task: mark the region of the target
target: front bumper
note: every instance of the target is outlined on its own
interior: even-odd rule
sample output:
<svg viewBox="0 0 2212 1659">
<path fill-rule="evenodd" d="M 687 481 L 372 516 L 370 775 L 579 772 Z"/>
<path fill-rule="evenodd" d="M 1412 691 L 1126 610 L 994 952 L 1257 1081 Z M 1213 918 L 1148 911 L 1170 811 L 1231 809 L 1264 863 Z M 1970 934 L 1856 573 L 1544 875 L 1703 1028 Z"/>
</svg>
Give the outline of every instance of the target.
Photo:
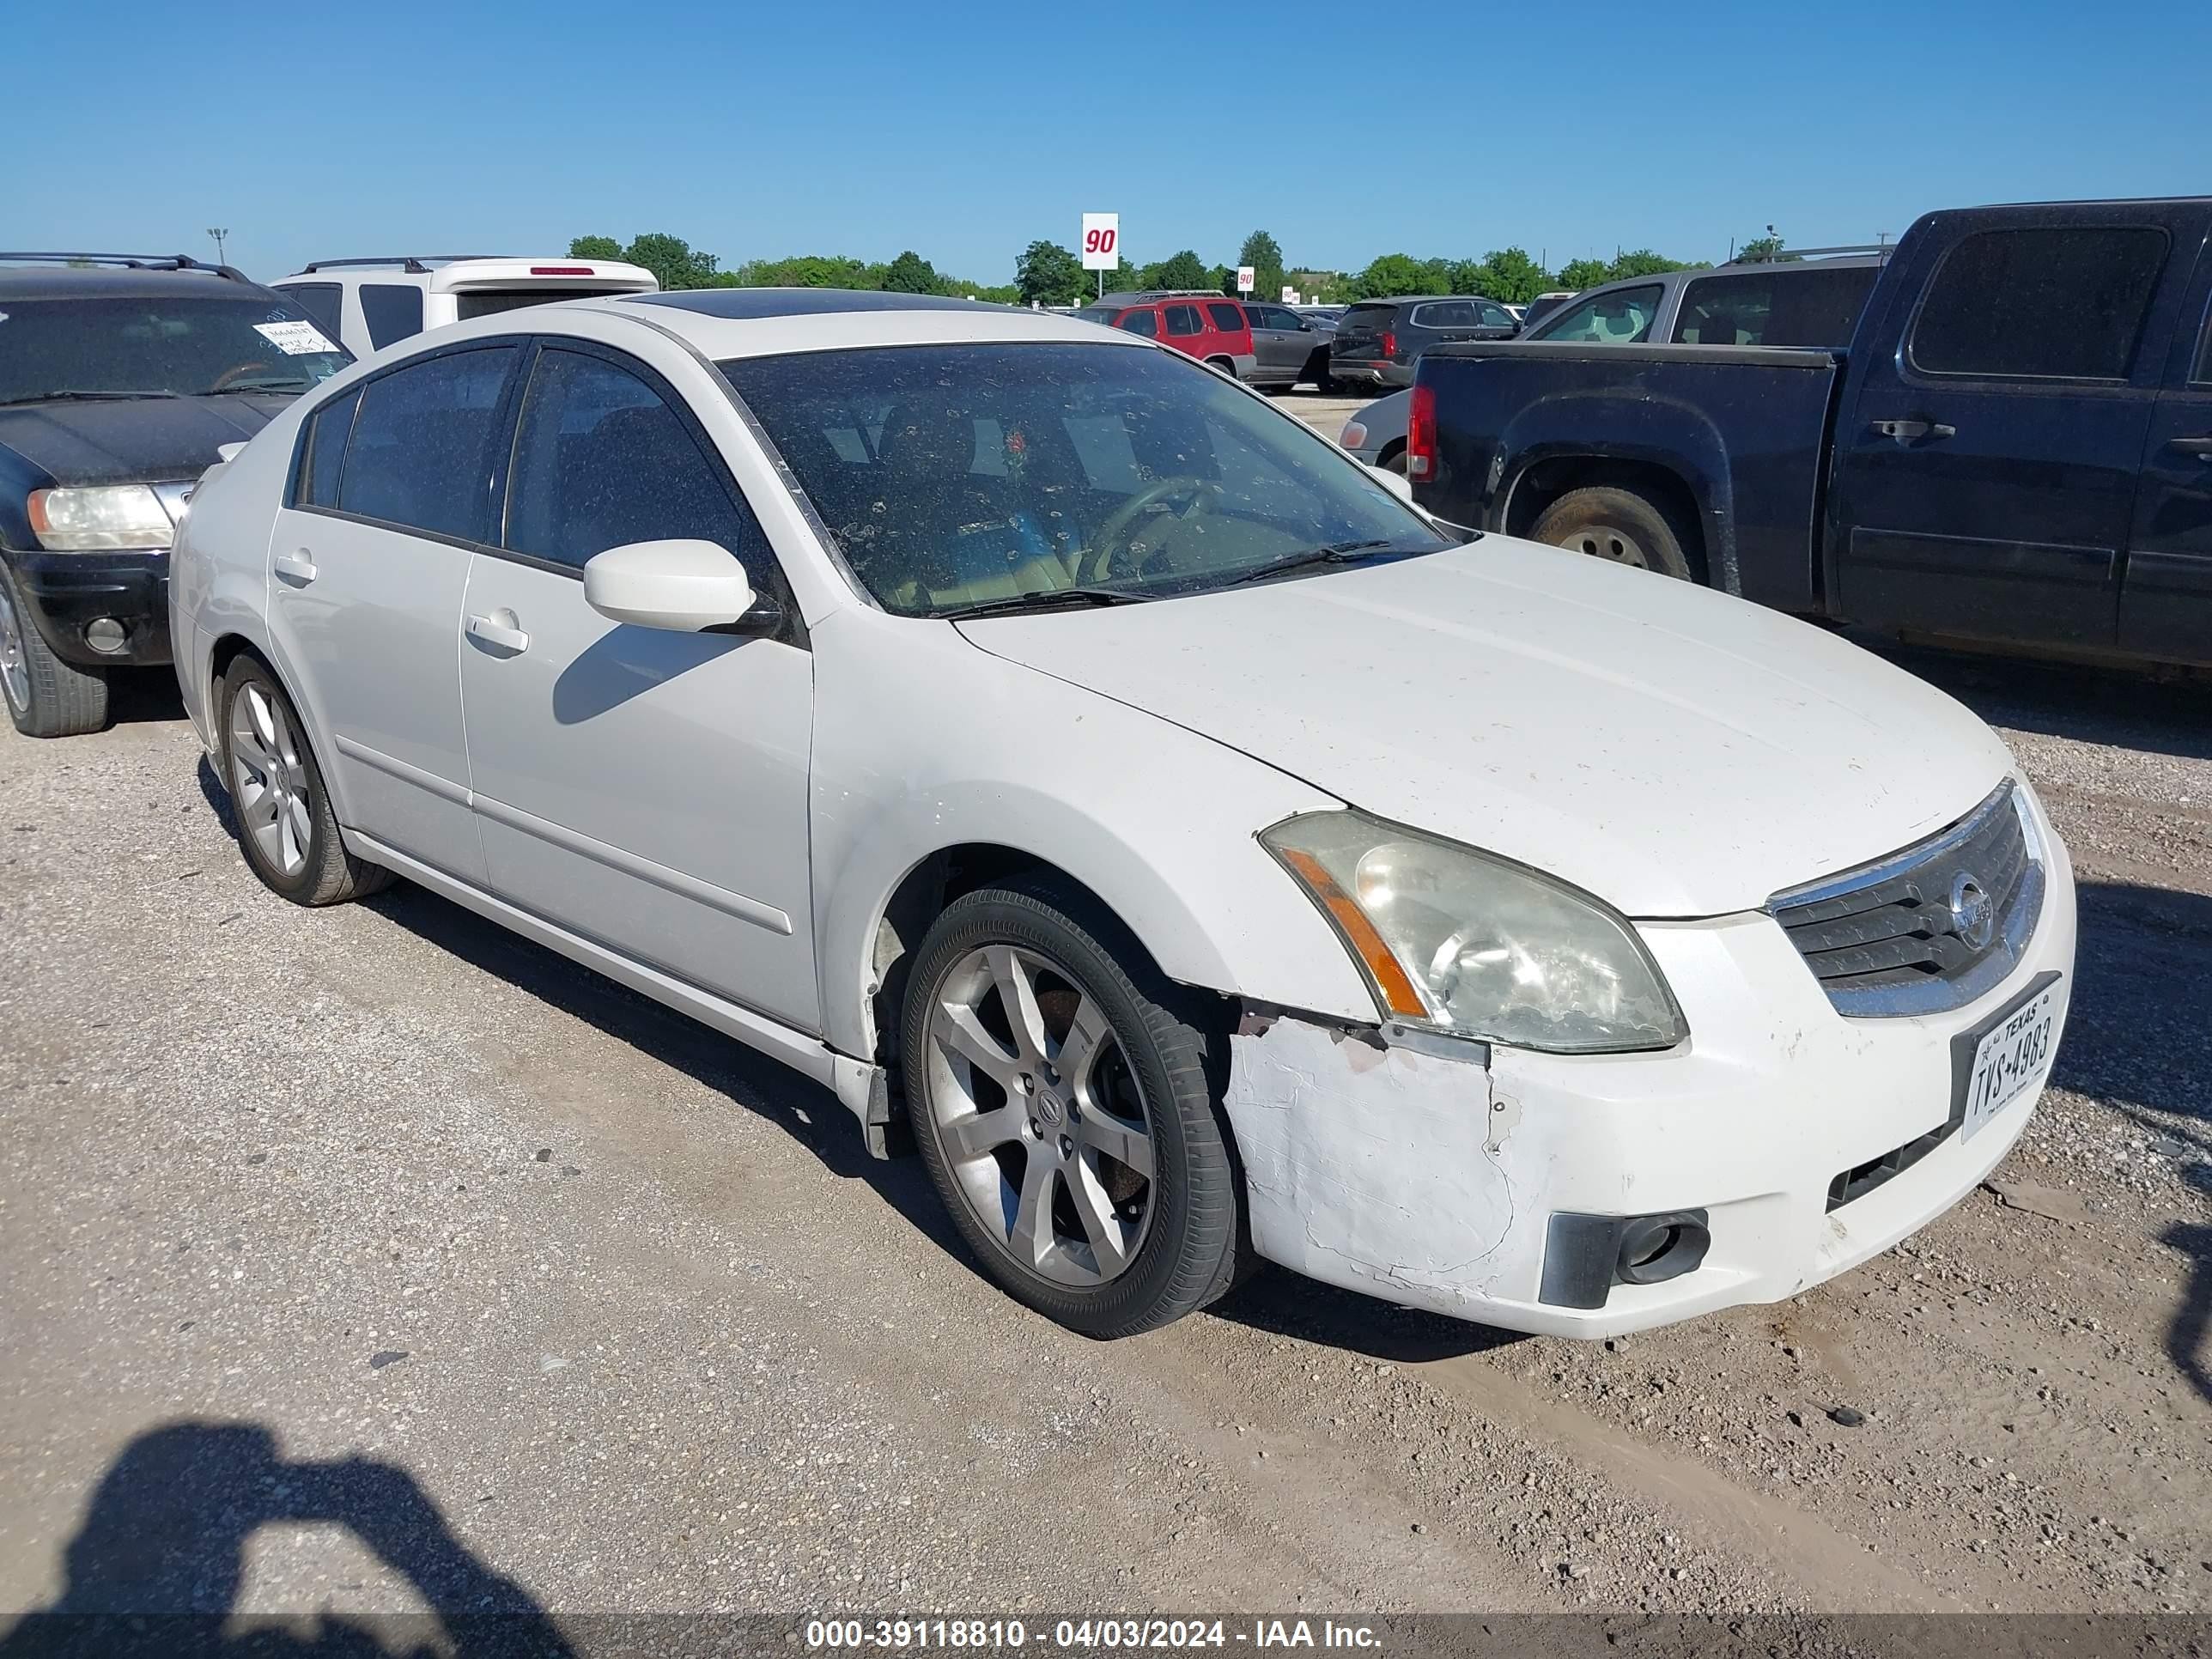
<svg viewBox="0 0 2212 1659">
<path fill-rule="evenodd" d="M 1641 924 L 1639 930 L 1682 1004 L 1692 1036 L 1666 1054 L 1557 1057 L 1468 1044 L 1468 1059 L 1372 1042 L 1289 1018 L 1249 1020 L 1234 1039 L 1227 1106 L 1245 1166 L 1253 1239 L 1261 1255 L 1310 1276 L 1401 1304 L 1516 1330 L 1595 1338 L 1651 1328 L 1728 1306 L 1786 1298 L 1867 1260 L 1942 1214 L 1978 1184 L 2022 1133 L 2049 1073 L 1966 1141 L 1954 1133 L 1884 1183 L 1831 1212 L 1831 1182 L 1945 1124 L 1954 1106 L 1953 1038 L 1978 1027 L 2046 973 L 2059 974 L 2057 1015 L 2062 1036 L 2076 941 L 2071 865 L 2038 808 L 2049 883 L 2037 928 L 2013 974 L 1973 1004 L 1937 1016 L 1847 1020 L 1837 1013 L 1777 923 L 1762 913 L 1689 923 Z M 1636 1216 L 1704 1211 L 1711 1242 L 1701 1266 L 1661 1284 L 1614 1284 L 1599 1308 L 1563 1307 L 1542 1295 L 1547 1236 L 1553 1215 Z"/>
<path fill-rule="evenodd" d="M 161 665 L 172 662 L 168 599 L 169 553 L 165 550 L 72 553 L 10 552 L 7 556 L 33 625 L 58 657 L 84 667 Z M 101 652 L 88 643 L 85 631 L 89 623 L 109 617 L 121 626 L 125 638 L 119 649 Z"/>
</svg>

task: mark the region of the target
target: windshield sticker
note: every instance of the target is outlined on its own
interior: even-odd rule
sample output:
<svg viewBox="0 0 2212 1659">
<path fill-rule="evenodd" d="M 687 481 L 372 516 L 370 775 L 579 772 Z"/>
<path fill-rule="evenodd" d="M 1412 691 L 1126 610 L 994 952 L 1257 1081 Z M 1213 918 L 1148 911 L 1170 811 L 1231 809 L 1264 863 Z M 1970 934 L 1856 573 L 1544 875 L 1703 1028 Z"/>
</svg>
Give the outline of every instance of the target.
<svg viewBox="0 0 2212 1659">
<path fill-rule="evenodd" d="M 295 356 L 335 352 L 338 349 L 319 331 L 312 322 L 303 319 L 254 324 L 255 331 L 268 339 L 286 355 Z"/>
</svg>

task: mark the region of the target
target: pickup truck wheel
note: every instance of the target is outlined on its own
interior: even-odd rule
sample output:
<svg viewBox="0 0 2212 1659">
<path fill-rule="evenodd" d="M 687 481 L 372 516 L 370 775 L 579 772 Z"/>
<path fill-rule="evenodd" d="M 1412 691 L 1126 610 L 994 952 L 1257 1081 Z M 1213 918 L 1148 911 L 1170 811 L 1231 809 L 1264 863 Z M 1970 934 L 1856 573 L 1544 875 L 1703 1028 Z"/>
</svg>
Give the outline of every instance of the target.
<svg viewBox="0 0 2212 1659">
<path fill-rule="evenodd" d="M 1589 486 L 1569 491 L 1541 513 L 1530 533 L 1532 539 L 1682 580 L 1692 580 L 1692 569 L 1686 550 L 1691 539 L 1667 509 L 1633 491 L 1613 486 Z"/>
<path fill-rule="evenodd" d="M 951 904 L 923 939 L 908 980 L 902 1022 L 903 1091 L 918 1151 L 957 1228 L 988 1275 L 1018 1300 L 1080 1334 L 1107 1340 L 1161 1327 L 1214 1300 L 1235 1282 L 1239 1251 L 1237 1180 L 1207 1079 L 1208 1036 L 1118 924 L 1078 893 L 1042 882 L 978 890 Z"/>
<path fill-rule="evenodd" d="M 109 686 L 101 671 L 80 668 L 57 657 L 29 618 L 9 570 L 0 565 L 0 696 L 16 730 L 27 737 L 54 738 L 97 732 L 106 724 Z"/>
</svg>

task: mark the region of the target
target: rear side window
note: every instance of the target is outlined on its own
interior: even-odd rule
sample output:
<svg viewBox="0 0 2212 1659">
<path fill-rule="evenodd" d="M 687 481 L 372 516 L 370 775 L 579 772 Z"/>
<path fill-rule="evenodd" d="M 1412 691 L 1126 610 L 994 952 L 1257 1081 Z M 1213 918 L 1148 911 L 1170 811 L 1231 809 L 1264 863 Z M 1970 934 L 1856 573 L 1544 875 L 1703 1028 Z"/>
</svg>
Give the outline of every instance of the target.
<svg viewBox="0 0 2212 1659">
<path fill-rule="evenodd" d="M 1204 331 L 1199 307 L 1194 305 L 1170 305 L 1162 307 L 1166 333 L 1171 337 L 1185 337 L 1195 335 Z"/>
<path fill-rule="evenodd" d="M 474 542 L 489 541 L 489 481 L 501 394 L 519 351 L 515 347 L 496 347 L 436 356 L 377 377 L 363 388 L 338 493 L 341 511 L 396 526 Z"/>
<path fill-rule="evenodd" d="M 303 283 L 280 288 L 276 291 L 285 295 L 313 320 L 323 333 L 334 341 L 342 337 L 341 314 L 343 290 L 337 283 Z"/>
<path fill-rule="evenodd" d="M 1686 284 L 1673 336 L 1675 343 L 1729 346 L 1841 347 L 1849 343 L 1879 269 L 1872 265 L 1832 270 L 1778 268 L 1775 270 L 1699 277 Z"/>
<path fill-rule="evenodd" d="M 2166 234 L 2154 228 L 2061 228 L 1986 231 L 1966 236 L 1945 256 L 1935 276 L 1914 328 L 1909 354 L 1913 368 L 1928 374 L 2081 380 L 2124 380 L 2130 373 L 2142 325 L 2166 257 Z"/>
<path fill-rule="evenodd" d="M 1157 315 L 1150 309 L 1139 309 L 1123 313 L 1115 325 L 1122 330 L 1149 337 L 1156 337 L 1158 331 Z"/>
<path fill-rule="evenodd" d="M 765 543 L 749 512 L 741 509 L 684 422 L 654 387 L 635 374 L 591 355 L 550 349 L 538 361 L 521 410 L 509 483 L 504 542 L 507 549 L 577 568 L 608 548 L 649 539 L 702 539 L 714 542 L 744 562 L 757 582 Z"/>
<path fill-rule="evenodd" d="M 408 285 L 363 283 L 359 291 L 359 299 L 372 344 L 378 349 L 421 332 L 424 323 L 422 289 Z"/>
<path fill-rule="evenodd" d="M 1590 343 L 1638 343 L 1646 340 L 1661 301 L 1663 286 L 1656 285 L 1597 293 L 1567 307 L 1547 321 L 1534 337 L 1543 340 Z"/>
<path fill-rule="evenodd" d="M 333 507 L 337 507 L 341 471 L 350 431 L 362 396 L 359 388 L 317 410 L 307 420 L 301 472 L 295 494 L 295 505 Z"/>
<path fill-rule="evenodd" d="M 1454 301 L 1431 303 L 1415 307 L 1409 319 L 1411 326 L 1437 329 L 1475 326 L 1479 319 L 1479 313 L 1475 305 L 1470 301 Z"/>
<path fill-rule="evenodd" d="M 1224 331 L 1234 332 L 1243 330 L 1248 325 L 1244 313 L 1237 305 L 1229 303 L 1208 304 L 1206 310 L 1216 328 Z"/>
</svg>

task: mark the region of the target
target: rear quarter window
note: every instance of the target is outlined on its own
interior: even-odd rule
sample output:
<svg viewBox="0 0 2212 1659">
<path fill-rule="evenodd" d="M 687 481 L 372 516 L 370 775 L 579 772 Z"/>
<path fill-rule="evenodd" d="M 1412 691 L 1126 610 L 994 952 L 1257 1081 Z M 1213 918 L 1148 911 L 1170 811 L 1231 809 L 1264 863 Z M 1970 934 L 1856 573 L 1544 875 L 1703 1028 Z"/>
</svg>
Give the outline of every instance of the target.
<svg viewBox="0 0 2212 1659">
<path fill-rule="evenodd" d="M 1216 328 L 1227 332 L 1238 332 L 1249 326 L 1245 315 L 1239 307 L 1232 303 L 1210 303 L 1206 308 Z"/>
</svg>

